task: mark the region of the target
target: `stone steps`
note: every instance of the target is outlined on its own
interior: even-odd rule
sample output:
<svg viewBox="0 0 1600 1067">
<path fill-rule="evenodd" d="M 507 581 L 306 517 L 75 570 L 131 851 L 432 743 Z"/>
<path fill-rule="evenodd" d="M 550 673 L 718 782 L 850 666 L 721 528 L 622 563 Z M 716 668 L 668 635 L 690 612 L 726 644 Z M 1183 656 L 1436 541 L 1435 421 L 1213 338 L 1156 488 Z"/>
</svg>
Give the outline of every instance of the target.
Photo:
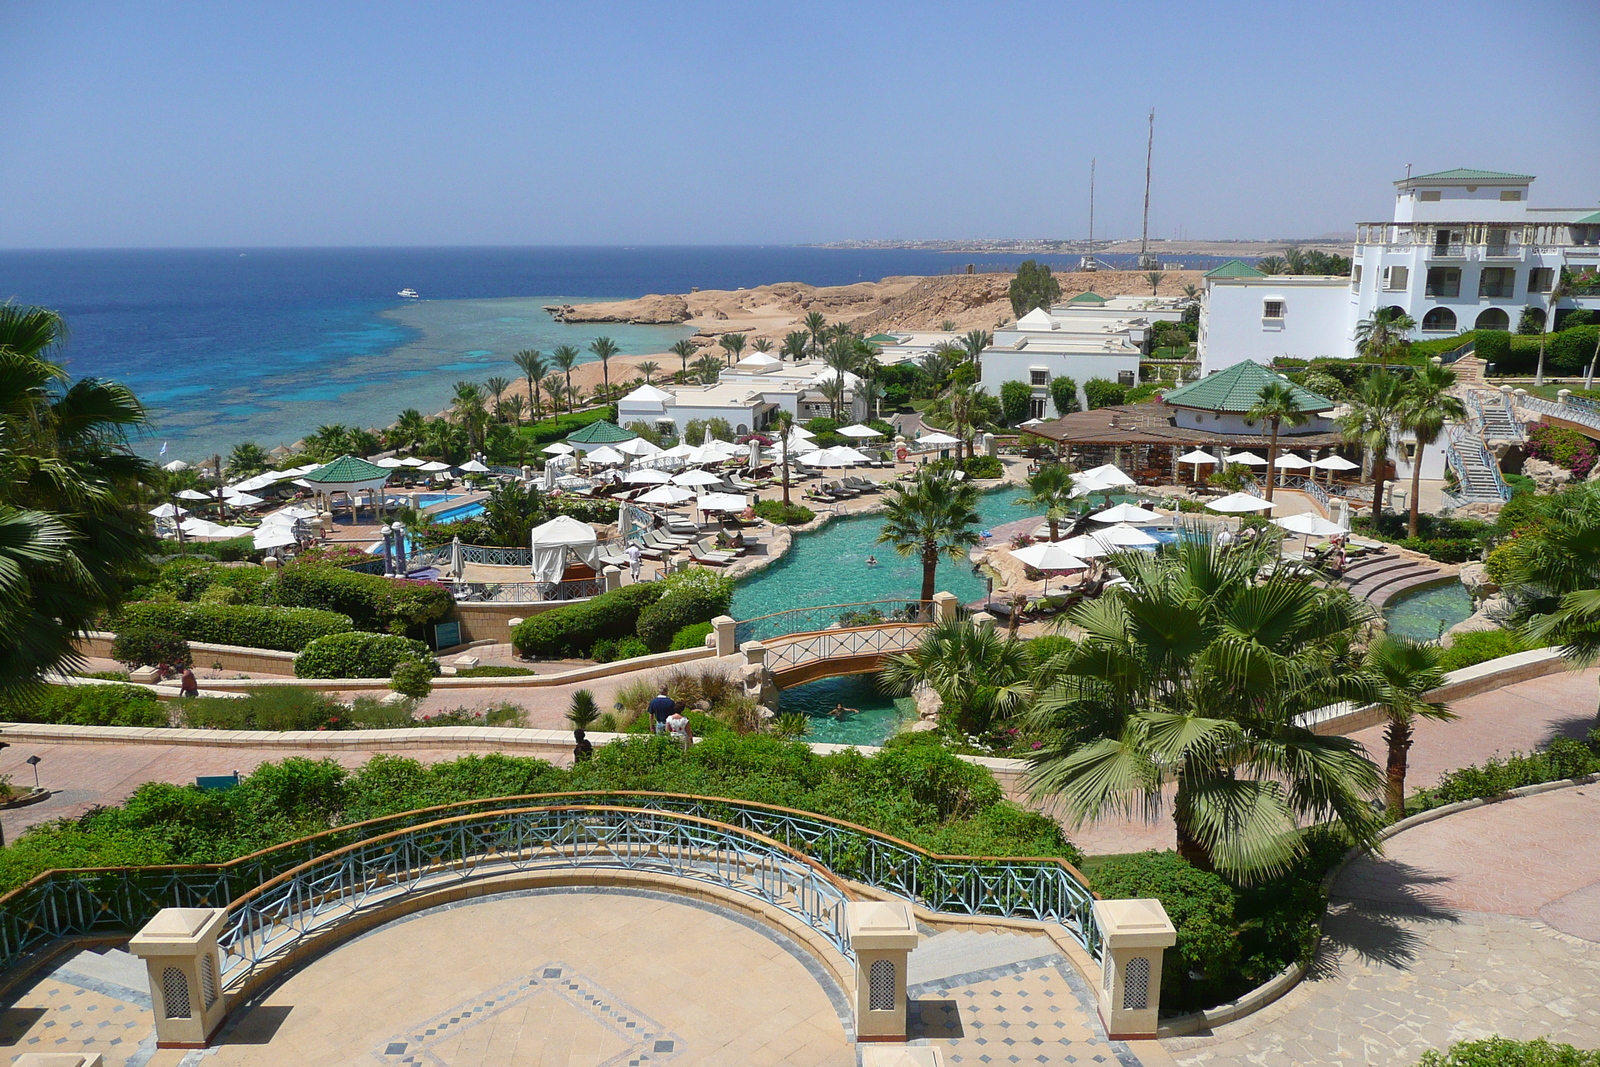
<svg viewBox="0 0 1600 1067">
<path fill-rule="evenodd" d="M 1367 600 L 1376 608 L 1383 608 L 1391 599 L 1416 589 L 1440 582 L 1450 576 L 1438 571 L 1429 570 L 1425 573 L 1404 578 L 1382 586 L 1368 594 Z"/>
</svg>

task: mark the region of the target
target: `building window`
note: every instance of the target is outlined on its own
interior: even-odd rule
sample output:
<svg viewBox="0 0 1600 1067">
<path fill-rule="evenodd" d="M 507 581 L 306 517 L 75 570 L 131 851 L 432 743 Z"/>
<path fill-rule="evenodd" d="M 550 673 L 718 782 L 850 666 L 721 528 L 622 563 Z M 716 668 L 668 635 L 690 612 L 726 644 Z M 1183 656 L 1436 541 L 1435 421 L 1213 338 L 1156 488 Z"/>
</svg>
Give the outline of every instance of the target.
<svg viewBox="0 0 1600 1067">
<path fill-rule="evenodd" d="M 1450 267 L 1432 267 L 1428 269 L 1426 283 L 1426 295 L 1430 297 L 1443 297 L 1454 298 L 1459 296 L 1461 275 L 1460 268 Z"/>
<path fill-rule="evenodd" d="M 1032 419 L 1041 419 L 1045 416 L 1046 410 L 1046 397 L 1030 397 L 1029 402 L 1029 417 Z"/>
<path fill-rule="evenodd" d="M 1281 300 L 1269 300 L 1264 301 L 1263 312 L 1263 317 L 1267 319 L 1278 320 L 1282 320 L 1285 316 L 1285 302 Z"/>
<path fill-rule="evenodd" d="M 1478 315 L 1475 324 L 1475 329 L 1482 330 L 1508 330 L 1510 326 L 1510 319 L 1506 311 L 1498 308 L 1488 308 Z"/>
<path fill-rule="evenodd" d="M 1118 371 L 1118 384 L 1124 386 L 1131 386 L 1135 385 L 1135 372 L 1128 370 Z"/>
<path fill-rule="evenodd" d="M 1423 202 L 1439 202 L 1441 199 L 1441 190 L 1422 190 L 1419 195 L 1419 200 Z"/>
<path fill-rule="evenodd" d="M 1030 370 L 1030 382 L 1031 386 L 1038 387 L 1047 386 L 1049 383 L 1049 375 L 1048 371 L 1043 369 L 1034 368 Z"/>
<path fill-rule="evenodd" d="M 1394 265 L 1384 268 L 1384 281 L 1383 288 L 1387 291 L 1403 291 L 1408 287 L 1409 273 L 1409 268 L 1405 266 Z"/>
<path fill-rule="evenodd" d="M 1519 202 L 1522 198 L 1522 194 L 1520 190 L 1502 190 L 1499 194 L 1499 200 L 1503 202 Z"/>
<path fill-rule="evenodd" d="M 1512 298 L 1514 292 L 1516 272 L 1514 268 L 1484 268 L 1480 276 L 1479 298 L 1502 299 Z"/>
<path fill-rule="evenodd" d="M 1503 228 L 1491 228 L 1487 231 L 1486 240 L 1486 254 L 1493 256 L 1503 256 L 1513 254 L 1513 250 L 1510 242 L 1510 231 Z"/>
<path fill-rule="evenodd" d="M 1356 264 L 1352 266 L 1351 281 L 1352 288 L 1359 289 L 1362 280 L 1363 268 L 1361 264 Z"/>
<path fill-rule="evenodd" d="M 1455 332 L 1457 325 L 1457 317 L 1451 309 L 1445 308 L 1433 308 L 1425 315 L 1422 322 L 1422 330 L 1426 332 Z"/>
<path fill-rule="evenodd" d="M 1530 293 L 1548 293 L 1552 290 L 1554 272 L 1553 268 L 1540 267 L 1530 270 L 1528 287 Z"/>
</svg>

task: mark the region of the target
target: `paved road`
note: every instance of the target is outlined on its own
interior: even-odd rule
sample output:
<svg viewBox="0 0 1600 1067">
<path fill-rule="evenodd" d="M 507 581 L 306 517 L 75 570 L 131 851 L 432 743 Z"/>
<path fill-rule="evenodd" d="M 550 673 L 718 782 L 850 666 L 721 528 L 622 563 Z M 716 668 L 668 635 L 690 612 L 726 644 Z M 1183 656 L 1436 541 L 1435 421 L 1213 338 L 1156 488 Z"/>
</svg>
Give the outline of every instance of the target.
<svg viewBox="0 0 1600 1067">
<path fill-rule="evenodd" d="M 1323 953 L 1309 978 L 1279 1002 L 1248 1018 L 1219 1028 L 1213 1036 L 1169 1040 L 1162 1043 L 1184 1067 L 1248 1063 L 1259 1067 L 1328 1064 L 1368 1067 L 1410 1067 L 1425 1049 L 1497 1034 L 1524 1040 L 1543 1035 L 1584 1048 L 1600 1048 L 1600 832 L 1600 786 L 1587 786 L 1506 801 L 1419 825 L 1390 840 L 1383 856 L 1358 861 L 1345 870 L 1334 888 Z"/>
</svg>

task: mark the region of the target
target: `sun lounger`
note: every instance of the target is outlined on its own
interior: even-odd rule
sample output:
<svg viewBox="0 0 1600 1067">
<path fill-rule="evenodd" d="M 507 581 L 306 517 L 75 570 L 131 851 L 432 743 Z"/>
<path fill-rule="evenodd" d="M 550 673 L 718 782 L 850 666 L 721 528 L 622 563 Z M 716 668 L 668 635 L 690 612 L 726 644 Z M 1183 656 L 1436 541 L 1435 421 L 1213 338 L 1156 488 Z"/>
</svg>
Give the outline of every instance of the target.
<svg viewBox="0 0 1600 1067">
<path fill-rule="evenodd" d="M 689 554 L 695 561 L 715 566 L 724 566 L 733 562 L 735 557 L 731 554 L 716 552 L 709 552 L 702 547 L 702 543 L 698 542 L 689 546 Z"/>
</svg>

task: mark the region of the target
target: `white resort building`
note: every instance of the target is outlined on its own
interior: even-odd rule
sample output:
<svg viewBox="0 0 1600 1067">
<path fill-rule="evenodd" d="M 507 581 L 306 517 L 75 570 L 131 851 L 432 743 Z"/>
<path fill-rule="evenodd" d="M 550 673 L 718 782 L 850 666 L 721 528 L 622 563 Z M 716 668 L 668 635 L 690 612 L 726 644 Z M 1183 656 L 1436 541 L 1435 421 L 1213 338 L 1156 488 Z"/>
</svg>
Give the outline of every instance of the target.
<svg viewBox="0 0 1600 1067">
<path fill-rule="evenodd" d="M 643 385 L 618 401 L 618 424 L 624 427 L 638 420 L 652 426 L 673 425 L 675 435 L 680 437 L 690 421 L 724 418 L 736 435 L 765 431 L 779 410 L 787 411 L 800 421 L 831 414 L 834 407 L 822 388 L 839 377 L 837 372 L 818 360 L 786 364 L 771 356 L 756 352 L 721 372 L 718 382 L 708 385 Z M 843 412 L 846 423 L 866 418 L 865 402 L 855 394 L 859 379 L 846 371 Z"/>
<path fill-rule="evenodd" d="M 1397 180 L 1393 221 L 1358 223 L 1350 277 L 1266 275 L 1241 263 L 1230 263 L 1207 274 L 1202 299 L 1198 345 L 1203 374 L 1248 359 L 1267 365 L 1275 357 L 1353 357 L 1356 326 L 1380 308 L 1398 307 L 1418 323 L 1413 339 L 1448 336 L 1471 329 L 1514 329 L 1527 306 L 1544 313 L 1552 287 L 1564 267 L 1577 276 L 1600 270 L 1600 211 L 1593 207 L 1543 208 L 1528 204 L 1533 176 L 1481 170 L 1456 169 Z M 1555 315 L 1579 308 L 1600 309 L 1600 287 L 1592 286 L 1562 302 Z"/>
</svg>

